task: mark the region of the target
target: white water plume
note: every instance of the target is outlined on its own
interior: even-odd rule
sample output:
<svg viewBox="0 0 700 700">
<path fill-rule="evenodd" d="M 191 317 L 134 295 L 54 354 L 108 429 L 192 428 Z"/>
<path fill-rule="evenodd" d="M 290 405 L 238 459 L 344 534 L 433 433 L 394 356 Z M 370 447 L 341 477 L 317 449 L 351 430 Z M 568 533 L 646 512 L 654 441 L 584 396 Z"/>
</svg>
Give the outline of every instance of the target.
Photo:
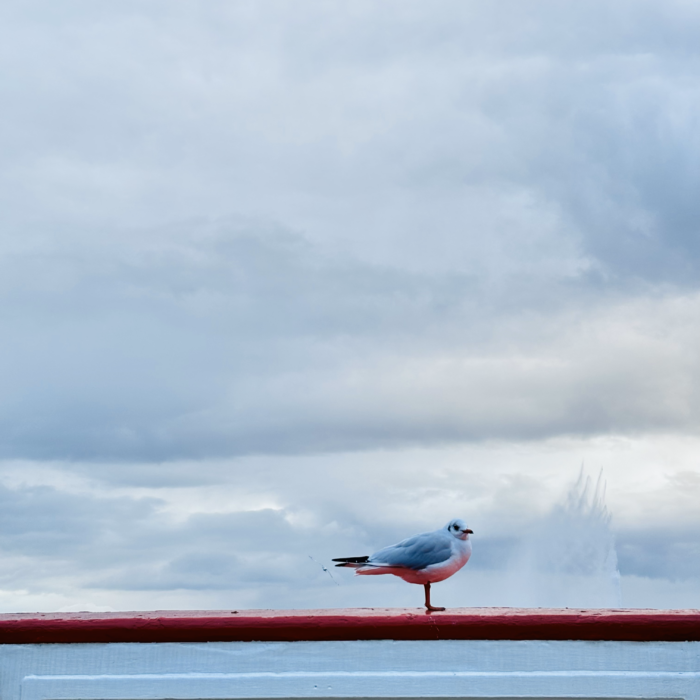
<svg viewBox="0 0 700 700">
<path fill-rule="evenodd" d="M 511 582 L 508 602 L 512 605 L 531 607 L 621 607 L 620 579 L 614 537 L 610 526 L 611 516 L 605 504 L 605 483 L 600 473 L 594 485 L 582 468 L 578 478 L 562 503 L 558 505 L 534 527 L 530 529 L 518 549 L 518 553 L 511 565 L 509 575 Z"/>
</svg>

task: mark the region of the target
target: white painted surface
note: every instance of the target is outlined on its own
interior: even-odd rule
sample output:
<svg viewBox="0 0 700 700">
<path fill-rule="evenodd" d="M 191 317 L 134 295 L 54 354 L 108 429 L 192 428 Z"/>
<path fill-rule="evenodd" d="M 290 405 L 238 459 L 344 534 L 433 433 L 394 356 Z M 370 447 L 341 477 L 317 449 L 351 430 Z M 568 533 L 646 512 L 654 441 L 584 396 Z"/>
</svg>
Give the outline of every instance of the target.
<svg viewBox="0 0 700 700">
<path fill-rule="evenodd" d="M 453 698 L 681 698 L 700 700 L 700 643 L 565 642 L 543 641 L 359 641 L 343 642 L 250 643 L 9 645 L 0 647 L 0 700 L 108 700 L 264 698 L 320 698 L 343 697 L 374 698 L 448 697 Z"/>
</svg>

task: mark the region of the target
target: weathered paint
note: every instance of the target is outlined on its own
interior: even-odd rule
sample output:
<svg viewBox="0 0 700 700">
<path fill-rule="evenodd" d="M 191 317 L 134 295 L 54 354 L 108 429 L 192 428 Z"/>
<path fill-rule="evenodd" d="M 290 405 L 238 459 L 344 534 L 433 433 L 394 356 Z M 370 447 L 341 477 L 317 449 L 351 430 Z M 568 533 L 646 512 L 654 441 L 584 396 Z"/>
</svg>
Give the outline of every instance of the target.
<svg viewBox="0 0 700 700">
<path fill-rule="evenodd" d="M 430 613 L 414 609 L 363 609 L 275 611 L 216 611 L 208 612 L 170 611 L 135 613 L 15 614 L 0 616 L 0 644 L 67 643 L 263 641 L 327 641 L 391 639 L 400 640 L 536 640 L 663 641 L 700 641 L 700 610 L 608 610 L 473 608 Z"/>
</svg>

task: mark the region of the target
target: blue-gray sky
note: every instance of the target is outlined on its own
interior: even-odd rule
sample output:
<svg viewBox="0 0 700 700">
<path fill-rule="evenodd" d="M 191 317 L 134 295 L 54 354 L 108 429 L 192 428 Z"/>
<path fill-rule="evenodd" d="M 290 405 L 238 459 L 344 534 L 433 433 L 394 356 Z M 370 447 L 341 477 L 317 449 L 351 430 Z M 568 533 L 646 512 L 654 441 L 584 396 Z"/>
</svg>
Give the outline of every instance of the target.
<svg viewBox="0 0 700 700">
<path fill-rule="evenodd" d="M 400 581 L 332 579 L 312 561 L 369 552 L 396 539 L 462 516 L 476 532 L 474 561 L 443 589 L 450 604 L 612 604 L 606 591 L 590 599 L 565 597 L 591 572 L 565 561 L 547 591 L 535 579 L 554 571 L 540 551 L 580 551 L 583 560 L 616 545 L 623 605 L 700 606 L 700 197 L 700 8 L 693 2 L 414 1 L 358 2 L 42 2 L 6 2 L 0 12 L 0 329 L 0 609 L 11 610 L 75 608 L 234 607 L 411 604 L 420 593 Z M 594 481 L 602 468 L 608 492 L 589 490 L 578 510 L 567 497 L 583 463 Z M 534 592 L 526 595 L 510 584 L 528 574 Z M 570 544 L 546 539 L 550 530 L 568 533 Z"/>
</svg>

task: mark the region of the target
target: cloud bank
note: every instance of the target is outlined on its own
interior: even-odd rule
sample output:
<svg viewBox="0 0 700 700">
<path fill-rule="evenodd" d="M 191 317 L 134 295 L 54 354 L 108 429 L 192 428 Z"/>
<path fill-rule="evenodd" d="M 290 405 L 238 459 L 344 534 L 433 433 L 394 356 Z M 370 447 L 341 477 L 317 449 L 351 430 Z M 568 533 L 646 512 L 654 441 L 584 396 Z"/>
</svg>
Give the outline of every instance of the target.
<svg viewBox="0 0 700 700">
<path fill-rule="evenodd" d="M 469 574 L 444 586 L 448 604 L 552 604 L 566 585 L 540 600 L 512 590 L 510 568 L 563 507 L 581 463 L 608 479 L 609 533 L 616 543 L 623 604 L 697 605 L 697 517 L 690 503 L 698 488 L 700 272 L 697 6 L 686 2 L 588 3 L 580 8 L 552 2 L 358 2 L 345 6 L 210 2 L 198 7 L 162 2 L 101 7 L 77 0 L 59 6 L 35 0 L 5 5 L 0 32 L 3 100 L 0 177 L 0 483 L 4 609 L 98 606 L 132 607 L 291 606 L 412 602 L 411 592 L 384 581 L 337 585 L 312 561 L 374 548 L 463 514 L 479 536 Z M 566 604 L 612 604 L 605 595 Z"/>
</svg>

